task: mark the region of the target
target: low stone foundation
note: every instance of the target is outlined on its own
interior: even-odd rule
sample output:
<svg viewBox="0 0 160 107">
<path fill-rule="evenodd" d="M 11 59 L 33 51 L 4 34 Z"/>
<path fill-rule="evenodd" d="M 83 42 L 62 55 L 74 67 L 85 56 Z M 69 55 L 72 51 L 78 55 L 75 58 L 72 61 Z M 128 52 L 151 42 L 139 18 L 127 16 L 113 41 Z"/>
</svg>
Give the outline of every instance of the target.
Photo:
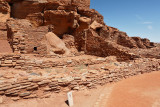
<svg viewBox="0 0 160 107">
<path fill-rule="evenodd" d="M 71 90 L 79 90 L 96 88 L 97 85 L 103 85 L 109 83 L 116 82 L 129 77 L 145 73 L 147 73 L 160 70 L 160 60 L 154 59 L 138 59 L 128 63 L 128 64 L 124 62 L 125 63 L 118 64 L 114 63 L 115 67 L 116 65 L 118 69 L 110 70 L 104 67 L 98 70 L 87 70 L 86 72 L 77 74 L 67 75 L 67 73 L 63 74 L 64 75 L 59 76 L 59 74 L 43 76 L 38 75 L 36 76 L 27 76 L 19 78 L 17 78 L 12 82 L 1 82 L 0 85 L 0 95 L 4 95 L 10 97 L 16 97 L 17 99 L 24 98 L 24 99 L 42 97 L 42 98 L 46 96 L 52 92 L 58 93 L 61 92 L 67 92 Z M 24 58 L 22 58 L 18 56 L 16 57 L 14 55 L 14 58 L 19 58 L 20 59 L 16 61 L 20 61 L 22 65 L 21 59 Z M 8 63 L 12 61 L 10 61 L 3 61 Z M 4 58 L 8 59 L 8 56 Z M 3 65 L 3 64 L 4 63 L 0 64 Z"/>
<path fill-rule="evenodd" d="M 35 55 L 31 55 L 15 54 L 10 54 L 6 55 L 4 54 L 0 54 L 0 67 L 8 67 L 12 68 L 25 70 L 30 69 L 42 69 L 56 67 L 62 68 L 65 67 L 73 67 L 81 65 L 90 65 L 99 64 L 107 61 L 107 58 L 95 57 L 89 57 L 85 55 L 86 56 L 81 56 L 81 58 L 76 58 L 77 56 L 66 57 L 64 56 L 48 56 L 40 58 L 36 57 L 33 56 Z"/>
</svg>

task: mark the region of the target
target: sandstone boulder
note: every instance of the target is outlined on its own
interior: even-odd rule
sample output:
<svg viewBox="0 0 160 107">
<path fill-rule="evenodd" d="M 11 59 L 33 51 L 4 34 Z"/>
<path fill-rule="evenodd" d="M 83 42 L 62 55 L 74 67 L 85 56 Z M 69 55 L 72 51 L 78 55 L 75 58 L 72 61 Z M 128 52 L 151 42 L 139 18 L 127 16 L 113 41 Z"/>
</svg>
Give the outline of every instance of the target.
<svg viewBox="0 0 160 107">
<path fill-rule="evenodd" d="M 86 17 L 81 17 L 78 19 L 82 22 L 90 24 L 91 23 L 91 19 Z"/>
<path fill-rule="evenodd" d="M 75 31 L 77 33 L 83 31 L 84 29 L 88 29 L 91 22 L 91 18 L 85 17 L 80 17 L 78 23 L 78 25 Z"/>
<path fill-rule="evenodd" d="M 84 16 L 90 18 L 91 18 L 91 22 L 97 21 L 99 23 L 105 25 L 103 20 L 103 16 L 97 11 L 93 9 L 79 8 L 78 9 L 78 14 L 82 15 L 80 16 Z"/>
<path fill-rule="evenodd" d="M 47 41 L 47 49 L 49 53 L 53 53 L 52 52 L 59 54 L 69 54 L 70 53 L 69 49 L 65 46 L 65 44 L 58 36 L 51 32 L 50 32 L 46 34 L 45 37 Z"/>
<path fill-rule="evenodd" d="M 99 29 L 103 27 L 104 26 L 96 21 L 94 21 L 90 26 L 90 28 L 95 29 L 93 30 Z"/>
</svg>

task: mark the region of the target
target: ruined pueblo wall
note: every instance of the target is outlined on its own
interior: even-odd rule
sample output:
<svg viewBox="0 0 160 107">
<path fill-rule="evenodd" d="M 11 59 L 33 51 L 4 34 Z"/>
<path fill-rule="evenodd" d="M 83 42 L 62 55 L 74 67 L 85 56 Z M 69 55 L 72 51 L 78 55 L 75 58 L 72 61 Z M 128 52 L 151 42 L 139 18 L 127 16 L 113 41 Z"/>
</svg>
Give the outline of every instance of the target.
<svg viewBox="0 0 160 107">
<path fill-rule="evenodd" d="M 66 76 L 64 72 L 60 77 L 59 74 L 51 75 L 43 75 L 41 76 L 37 74 L 31 73 L 27 76 L 21 77 L 14 79 L 15 77 L 14 76 L 16 75 L 7 75 L 3 77 L 5 78 L 2 83 L 1 81 L 0 88 L 0 95 L 4 95 L 10 97 L 15 97 L 27 99 L 32 98 L 38 98 L 49 97 L 47 93 L 49 92 L 53 92 L 57 93 L 62 92 L 67 92 L 71 90 L 77 90 L 90 89 L 94 88 L 98 85 L 104 85 L 104 84 L 116 82 L 129 77 L 145 73 L 147 73 L 160 70 L 160 65 L 159 60 L 148 59 L 138 60 L 138 59 L 134 61 L 134 63 L 130 62 L 130 66 L 126 67 L 127 68 L 123 70 L 121 69 L 109 70 L 104 68 L 103 70 L 87 70 L 85 73 L 81 74 L 72 75 Z M 106 59 L 99 59 L 93 60 L 93 62 L 91 63 L 90 61 L 86 60 L 86 63 L 84 63 L 85 61 L 79 61 L 79 62 L 74 60 L 70 61 L 56 62 L 57 61 L 50 62 L 40 61 L 34 62 L 34 61 L 30 59 L 26 59 L 25 56 L 23 56 L 16 54 L 12 54 L 10 55 L 0 55 L 0 66 L 7 67 L 13 67 L 21 69 L 27 66 L 30 67 L 35 67 L 33 68 L 40 66 L 37 64 L 42 64 L 40 67 L 45 64 L 45 67 L 57 66 L 67 66 L 65 65 L 72 67 L 72 66 L 76 66 L 76 64 L 93 64 L 105 62 L 108 60 Z M 40 90 L 44 94 L 38 94 Z M 37 75 L 38 76 L 33 76 L 33 75 Z"/>
</svg>

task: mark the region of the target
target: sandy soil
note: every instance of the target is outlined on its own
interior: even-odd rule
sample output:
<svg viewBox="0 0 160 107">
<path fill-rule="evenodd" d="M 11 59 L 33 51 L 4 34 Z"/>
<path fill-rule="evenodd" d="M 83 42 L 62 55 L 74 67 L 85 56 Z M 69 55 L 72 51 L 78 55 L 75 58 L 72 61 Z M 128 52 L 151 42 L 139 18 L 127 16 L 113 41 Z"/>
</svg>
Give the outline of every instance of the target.
<svg viewBox="0 0 160 107">
<path fill-rule="evenodd" d="M 0 40 L 0 53 L 12 53 L 12 50 L 7 40 Z"/>
<path fill-rule="evenodd" d="M 154 73 L 145 74 L 130 78 L 117 83 L 113 89 L 111 95 L 108 100 L 107 103 L 106 107 L 160 107 L 160 72 L 152 72 Z"/>
</svg>

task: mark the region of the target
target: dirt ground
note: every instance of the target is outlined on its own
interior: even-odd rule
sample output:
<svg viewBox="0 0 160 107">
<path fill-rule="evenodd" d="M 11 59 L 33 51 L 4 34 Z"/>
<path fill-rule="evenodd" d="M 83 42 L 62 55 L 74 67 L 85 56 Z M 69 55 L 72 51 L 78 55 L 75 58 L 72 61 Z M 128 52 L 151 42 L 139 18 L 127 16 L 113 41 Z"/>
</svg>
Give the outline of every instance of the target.
<svg viewBox="0 0 160 107">
<path fill-rule="evenodd" d="M 160 107 L 160 72 L 152 72 L 154 73 L 145 74 L 130 78 L 117 83 L 114 87 L 110 96 L 107 102 L 107 103 L 106 107 Z"/>
<path fill-rule="evenodd" d="M 12 53 L 12 50 L 7 40 L 0 40 L 0 53 Z"/>
</svg>

